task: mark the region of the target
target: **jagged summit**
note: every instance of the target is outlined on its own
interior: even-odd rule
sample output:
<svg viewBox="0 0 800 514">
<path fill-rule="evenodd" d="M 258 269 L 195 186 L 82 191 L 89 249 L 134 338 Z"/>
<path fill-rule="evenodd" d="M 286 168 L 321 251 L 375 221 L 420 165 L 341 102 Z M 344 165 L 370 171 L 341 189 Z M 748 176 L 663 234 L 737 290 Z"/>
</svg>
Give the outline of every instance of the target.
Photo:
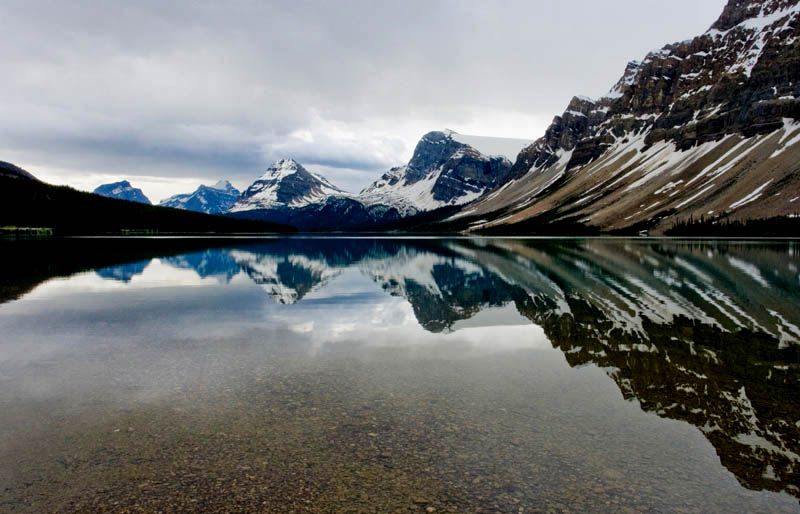
<svg viewBox="0 0 800 514">
<path fill-rule="evenodd" d="M 641 65 L 641 61 L 633 60 L 628 62 L 621 78 L 609 91 L 601 100 L 613 100 L 619 98 L 623 95 L 623 91 L 632 84 Z"/>
</svg>

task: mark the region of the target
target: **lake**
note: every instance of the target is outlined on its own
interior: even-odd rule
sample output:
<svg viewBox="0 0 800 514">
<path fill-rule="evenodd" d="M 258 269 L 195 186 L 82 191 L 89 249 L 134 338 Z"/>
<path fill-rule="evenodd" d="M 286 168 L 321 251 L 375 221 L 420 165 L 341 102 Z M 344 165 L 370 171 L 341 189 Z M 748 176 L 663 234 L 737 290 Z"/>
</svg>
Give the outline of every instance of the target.
<svg viewBox="0 0 800 514">
<path fill-rule="evenodd" d="M 316 238 L 249 239 L 84 239 L 0 241 L 0 512 L 799 512 L 800 486 L 800 243 L 789 241 L 721 241 L 640 239 Z"/>
</svg>

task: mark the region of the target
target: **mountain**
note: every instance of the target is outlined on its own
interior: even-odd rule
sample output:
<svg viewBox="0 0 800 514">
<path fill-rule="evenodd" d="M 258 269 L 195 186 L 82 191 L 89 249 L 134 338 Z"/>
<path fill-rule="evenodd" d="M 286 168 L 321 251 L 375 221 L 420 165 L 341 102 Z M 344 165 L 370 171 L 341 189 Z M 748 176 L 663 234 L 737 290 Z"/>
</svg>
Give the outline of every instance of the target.
<svg viewBox="0 0 800 514">
<path fill-rule="evenodd" d="M 289 224 L 302 230 L 352 230 L 399 218 L 398 210 L 382 205 L 365 205 L 354 195 L 338 188 L 321 176 L 310 172 L 293 159 L 283 159 L 276 162 L 268 168 L 264 175 L 243 192 L 233 207 L 226 214 L 239 219 L 265 220 L 275 223 Z"/>
<path fill-rule="evenodd" d="M 226 211 L 232 207 L 238 199 L 240 192 L 227 181 L 220 181 L 212 186 L 200 185 L 193 193 L 175 195 L 159 202 L 159 206 L 169 207 L 211 214 L 216 214 Z"/>
<path fill-rule="evenodd" d="M 509 159 L 529 142 L 522 140 L 461 135 L 447 130 L 430 132 L 419 141 L 408 164 L 392 169 L 358 195 L 348 193 L 334 186 L 323 177 L 309 172 L 293 159 L 283 159 L 273 164 L 264 175 L 247 189 L 228 212 L 233 217 L 248 219 L 268 220 L 272 222 L 290 224 L 302 230 L 359 230 L 379 228 L 417 214 L 445 207 L 461 205 L 481 196 L 504 181 L 512 165 Z"/>
<path fill-rule="evenodd" d="M 143 193 L 141 189 L 135 188 L 126 180 L 123 181 L 101 185 L 94 190 L 94 193 L 105 197 L 131 201 L 151 205 L 150 201 Z"/>
<path fill-rule="evenodd" d="M 385 205 L 397 208 L 400 213 L 405 216 L 446 206 L 465 204 L 481 196 L 487 191 L 505 182 L 512 165 L 511 159 L 530 142 L 521 140 L 471 136 L 465 136 L 449 130 L 428 132 L 416 145 L 412 158 L 406 165 L 393 168 L 359 194 L 359 200 L 368 205 Z"/>
<path fill-rule="evenodd" d="M 523 150 L 507 175 L 508 183 L 448 220 L 460 229 L 529 233 L 546 224 L 580 226 L 599 231 L 649 230 L 660 234 L 677 222 L 703 217 L 741 219 L 797 214 L 800 210 L 800 18 L 799 0 L 730 0 L 719 19 L 703 34 L 692 39 L 668 45 L 628 64 L 620 80 L 599 100 L 575 96 L 563 114 L 555 117 L 545 135 Z"/>
<path fill-rule="evenodd" d="M 20 179 L 35 180 L 39 180 L 31 174 L 25 170 L 5 161 L 0 161 L 0 177 L 16 178 Z"/>
<path fill-rule="evenodd" d="M 221 216 L 172 209 L 135 202 L 125 201 L 76 190 L 66 186 L 55 186 L 36 180 L 22 180 L 16 175 L 0 174 L 0 227 L 28 227 L 51 228 L 54 234 L 112 234 L 136 232 L 153 233 L 215 233 L 219 234 L 239 232 L 261 233 L 270 232 L 293 232 L 293 227 L 265 222 L 236 220 Z"/>
<path fill-rule="evenodd" d="M 313 204 L 323 203 L 329 196 L 342 196 L 347 197 L 351 195 L 333 185 L 321 176 L 310 172 L 293 159 L 282 159 L 272 164 L 262 176 L 243 192 L 229 212 L 235 212 L 255 210 L 266 210 L 290 208 L 294 209 Z"/>
</svg>

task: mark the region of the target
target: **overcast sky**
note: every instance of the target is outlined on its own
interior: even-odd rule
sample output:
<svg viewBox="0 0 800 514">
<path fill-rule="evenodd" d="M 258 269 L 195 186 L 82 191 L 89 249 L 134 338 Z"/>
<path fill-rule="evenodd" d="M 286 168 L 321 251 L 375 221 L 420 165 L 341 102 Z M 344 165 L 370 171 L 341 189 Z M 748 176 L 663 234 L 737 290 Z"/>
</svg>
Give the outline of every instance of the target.
<svg viewBox="0 0 800 514">
<path fill-rule="evenodd" d="M 571 0 L 551 0 L 299 1 L 70 1 L 0 0 L 0 60 L 4 69 L 0 87 L 0 159 L 20 165 L 44 180 L 90 190 L 102 183 L 127 178 L 155 201 L 224 178 L 244 188 L 277 158 L 292 157 L 346 190 L 359 191 L 390 167 L 407 162 L 421 134 L 446 127 L 467 134 L 536 139 L 575 94 L 600 97 L 617 81 L 627 62 L 671 42 L 687 39 L 704 32 L 720 14 L 726 0 Z"/>
</svg>

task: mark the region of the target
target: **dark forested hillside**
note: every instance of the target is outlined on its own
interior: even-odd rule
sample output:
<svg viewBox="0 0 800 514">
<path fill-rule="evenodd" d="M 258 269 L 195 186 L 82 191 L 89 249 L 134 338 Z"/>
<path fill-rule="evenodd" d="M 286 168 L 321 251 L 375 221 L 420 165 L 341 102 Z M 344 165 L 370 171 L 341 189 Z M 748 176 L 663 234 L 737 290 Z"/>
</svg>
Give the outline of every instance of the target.
<svg viewBox="0 0 800 514">
<path fill-rule="evenodd" d="M 49 227 L 57 234 L 92 234 L 138 232 L 176 233 L 293 232 L 293 227 L 260 221 L 238 220 L 225 217 L 143 204 L 108 198 L 62 186 L 55 186 L 34 180 L 22 180 L 0 175 L 0 226 L 25 227 Z"/>
</svg>

